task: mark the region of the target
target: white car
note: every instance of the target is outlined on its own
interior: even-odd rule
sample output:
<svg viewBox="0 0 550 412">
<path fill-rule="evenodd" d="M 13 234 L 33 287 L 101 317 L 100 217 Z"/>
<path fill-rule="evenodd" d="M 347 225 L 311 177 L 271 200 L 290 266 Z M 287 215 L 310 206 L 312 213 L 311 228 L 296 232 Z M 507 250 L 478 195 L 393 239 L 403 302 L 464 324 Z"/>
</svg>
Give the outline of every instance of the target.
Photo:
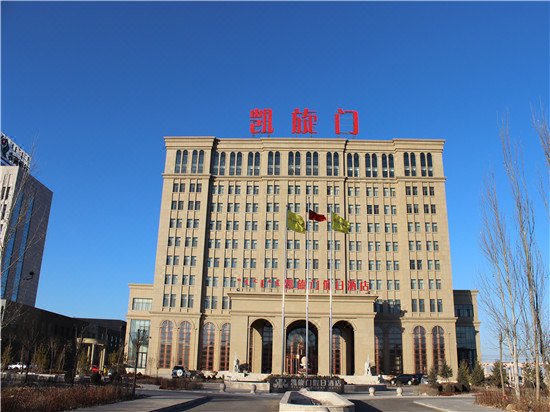
<svg viewBox="0 0 550 412">
<path fill-rule="evenodd" d="M 21 362 L 17 362 L 17 363 L 9 365 L 8 366 L 8 370 L 21 371 L 25 369 L 26 369 L 26 364 L 25 364 Z"/>
</svg>

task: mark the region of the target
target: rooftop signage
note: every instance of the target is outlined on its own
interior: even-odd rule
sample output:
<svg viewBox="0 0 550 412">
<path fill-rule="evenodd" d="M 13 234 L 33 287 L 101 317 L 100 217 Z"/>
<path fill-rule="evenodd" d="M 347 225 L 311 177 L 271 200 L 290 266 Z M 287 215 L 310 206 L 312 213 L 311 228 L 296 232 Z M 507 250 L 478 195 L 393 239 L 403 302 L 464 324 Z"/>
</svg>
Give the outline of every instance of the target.
<svg viewBox="0 0 550 412">
<path fill-rule="evenodd" d="M 291 115 L 292 134 L 297 135 L 312 135 L 317 134 L 316 129 L 318 119 L 317 112 L 308 108 L 301 109 L 295 108 Z M 253 136 L 260 135 L 270 135 L 274 133 L 273 120 L 273 111 L 269 108 L 260 109 L 256 107 L 250 111 L 250 132 Z M 358 112 L 355 110 L 346 110 L 339 107 L 334 115 L 334 126 L 336 135 L 347 134 L 356 136 L 359 132 L 358 117 Z"/>
<path fill-rule="evenodd" d="M 21 166 L 27 169 L 30 167 L 31 157 L 13 141 L 13 140 L 3 133 L 1 135 L 1 165 L 14 166 Z"/>
</svg>

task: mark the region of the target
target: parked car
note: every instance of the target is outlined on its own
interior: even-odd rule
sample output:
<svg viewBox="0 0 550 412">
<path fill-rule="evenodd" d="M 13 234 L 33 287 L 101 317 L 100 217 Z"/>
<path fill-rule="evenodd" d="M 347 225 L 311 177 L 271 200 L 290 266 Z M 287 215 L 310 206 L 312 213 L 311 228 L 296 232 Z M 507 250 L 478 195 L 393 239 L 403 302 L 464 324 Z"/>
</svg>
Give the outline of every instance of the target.
<svg viewBox="0 0 550 412">
<path fill-rule="evenodd" d="M 91 373 L 99 373 L 99 367 L 96 365 L 92 365 L 91 369 Z"/>
<path fill-rule="evenodd" d="M 395 376 L 391 381 L 391 385 L 404 384 L 412 385 L 414 384 L 416 385 L 420 383 L 422 378 L 422 374 L 402 374 Z"/>
<path fill-rule="evenodd" d="M 8 370 L 21 371 L 25 369 L 26 369 L 26 364 L 25 364 L 21 362 L 17 362 L 17 363 L 9 365 L 8 366 Z"/>
<path fill-rule="evenodd" d="M 172 378 L 179 378 L 184 377 L 188 378 L 191 377 L 191 374 L 185 367 L 181 366 L 174 366 L 174 367 L 172 371 Z"/>
</svg>

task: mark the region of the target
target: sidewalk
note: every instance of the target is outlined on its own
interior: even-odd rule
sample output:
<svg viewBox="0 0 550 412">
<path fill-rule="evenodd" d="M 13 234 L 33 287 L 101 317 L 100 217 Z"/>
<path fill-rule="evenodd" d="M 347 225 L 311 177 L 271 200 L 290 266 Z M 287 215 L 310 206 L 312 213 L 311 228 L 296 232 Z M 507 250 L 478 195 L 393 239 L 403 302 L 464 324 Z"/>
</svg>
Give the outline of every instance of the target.
<svg viewBox="0 0 550 412">
<path fill-rule="evenodd" d="M 160 393 L 145 398 L 122 402 L 115 403 L 92 407 L 76 409 L 77 411 L 88 412 L 113 412 L 160 411 L 178 406 L 183 406 L 184 404 L 187 409 L 205 402 L 209 396 L 191 394 L 189 393 L 178 392 L 178 396 L 176 397 L 171 393 Z"/>
<path fill-rule="evenodd" d="M 474 398 L 471 396 L 454 396 L 452 397 L 441 397 L 415 400 L 414 403 L 418 405 L 446 412 L 481 412 L 496 411 L 501 409 L 492 408 L 474 404 Z"/>
</svg>

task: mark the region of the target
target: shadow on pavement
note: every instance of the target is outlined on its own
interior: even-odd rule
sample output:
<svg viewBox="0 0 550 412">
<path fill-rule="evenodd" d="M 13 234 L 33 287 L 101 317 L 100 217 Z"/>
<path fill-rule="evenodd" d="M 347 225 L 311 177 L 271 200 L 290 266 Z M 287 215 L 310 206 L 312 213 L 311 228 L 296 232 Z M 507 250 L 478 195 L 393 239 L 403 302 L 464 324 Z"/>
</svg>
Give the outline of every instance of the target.
<svg viewBox="0 0 550 412">
<path fill-rule="evenodd" d="M 358 412 L 382 412 L 382 410 L 368 404 L 360 400 L 350 400 L 355 406 L 355 411 Z"/>
</svg>

